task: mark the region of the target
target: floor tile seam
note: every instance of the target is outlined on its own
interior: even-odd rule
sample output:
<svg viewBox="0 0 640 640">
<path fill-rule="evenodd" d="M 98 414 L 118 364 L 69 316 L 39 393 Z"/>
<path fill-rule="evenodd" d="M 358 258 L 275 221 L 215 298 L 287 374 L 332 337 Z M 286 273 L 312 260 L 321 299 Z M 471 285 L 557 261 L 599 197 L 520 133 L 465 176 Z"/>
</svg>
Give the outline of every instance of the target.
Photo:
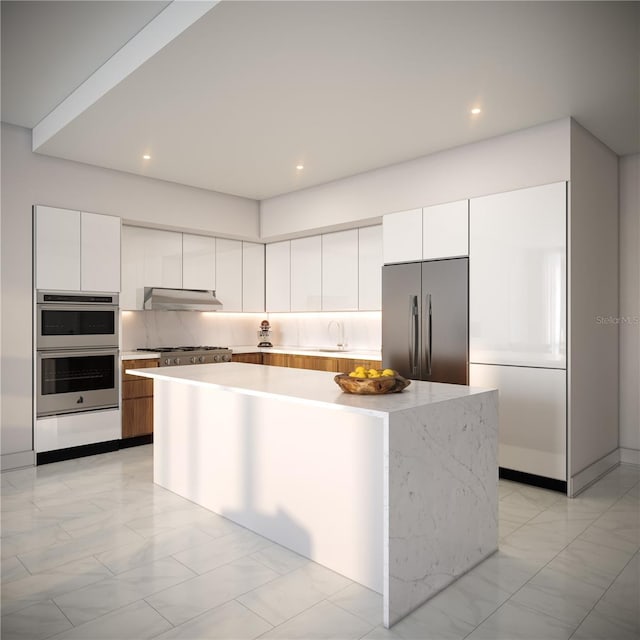
<svg viewBox="0 0 640 640">
<path fill-rule="evenodd" d="M 51 601 L 69 623 L 71 626 L 71 628 L 74 628 L 75 626 L 65 613 L 53 599 L 49 600 Z M 48 635 L 44 638 L 49 638 L 56 635 L 62 632 L 58 631 L 56 632 Z M 44 640 L 46 639 L 41 639 Z"/>
<path fill-rule="evenodd" d="M 333 602 L 332 604 L 326 597 L 322 599 L 299 611 L 293 615 L 277 625 L 272 625 L 272 629 L 266 631 L 256 637 L 256 640 L 263 637 L 266 634 L 288 623 L 295 618 L 305 613 L 311 609 L 323 603 L 330 604 L 336 606 Z M 259 615 L 255 611 L 251 610 L 254 614 Z M 367 632 L 370 633 L 375 626 Z"/>
<path fill-rule="evenodd" d="M 527 609 L 536 615 L 542 615 L 551 618 L 568 626 L 572 624 L 553 614 L 539 610 L 534 607 L 524 604 L 514 600 L 514 603 L 518 605 Z M 595 603 L 580 620 L 575 627 L 571 635 L 573 635 L 584 619 L 591 611 L 595 605 Z M 603 589 L 603 595 L 606 591 L 606 589 Z M 509 600 L 513 599 L 510 596 Z M 519 588 L 518 592 L 521 590 Z"/>
<path fill-rule="evenodd" d="M 1 505 L 4 500 L 0 500 L 0 514 L 4 518 L 10 516 L 10 514 L 19 511 L 25 511 L 24 507 L 20 508 L 21 509 L 3 508 Z M 42 509 L 36 505 L 33 499 L 28 499 L 24 504 L 27 508 L 32 509 L 30 508 L 36 509 L 41 513 Z M 8 497 L 14 497 L 13 495 Z"/>
<path fill-rule="evenodd" d="M 635 485 L 627 491 L 618 497 L 618 499 L 612 504 L 609 507 L 600 517 L 604 516 L 618 504 L 626 497 L 628 493 L 635 489 Z M 638 498 L 638 502 L 640 506 L 640 498 Z"/>
<path fill-rule="evenodd" d="M 590 540 L 588 540 L 582 537 L 586 531 L 586 528 L 578 537 L 581 541 L 596 545 L 597 546 L 604 547 L 607 549 L 612 551 L 625 552 L 625 550 L 615 546 L 609 543 L 604 542 L 600 542 L 596 543 Z M 605 533 L 609 532 L 605 529 L 601 529 L 596 527 L 597 530 Z M 633 555 L 639 550 L 635 550 L 637 551 L 632 552 L 632 556 Z M 640 543 L 637 544 L 640 546 Z"/>
<path fill-rule="evenodd" d="M 543 565 L 524 583 L 509 595 L 509 596 L 504 602 L 499 605 L 498 609 L 511 599 L 533 580 L 545 569 L 549 566 L 549 564 L 555 560 L 559 554 L 567 548 L 568 543 L 564 548 Z M 494 612 L 498 610 L 496 609 Z M 483 620 L 480 624 L 482 624 Z"/>
<path fill-rule="evenodd" d="M 464 636 L 463 640 L 467 638 L 479 628 L 483 624 L 491 617 L 499 611 L 503 607 L 512 600 L 513 596 L 515 595 L 528 584 L 530 580 L 520 587 L 511 595 L 501 603 L 492 611 L 484 618 L 472 629 Z M 538 612 L 534 612 L 538 615 L 547 615 Z M 543 569 L 541 568 L 531 579 L 536 575 Z M 519 603 L 514 601 L 516 605 Z"/>
<path fill-rule="evenodd" d="M 243 555 L 235 557 L 216 566 L 206 571 L 201 573 L 197 572 L 193 569 L 174 556 L 182 553 L 187 550 L 182 551 L 176 552 L 170 556 L 174 560 L 182 565 L 187 569 L 195 573 L 194 578 L 206 575 L 221 568 L 229 565 L 236 561 L 246 558 L 250 558 L 251 553 L 256 553 L 256 550 Z"/>
<path fill-rule="evenodd" d="M 12 610 L 7 613 L 1 612 L 0 617 L 1 619 L 21 612 L 33 605 L 44 604 L 47 602 L 52 601 L 52 598 L 48 597 L 50 598 L 27 600 L 29 599 L 19 600 L 8 601 L 13 603 L 18 602 L 24 603 L 19 608 Z M 0 608 L 0 609 L 4 609 L 4 606 Z M 0 623 L 0 627 L 2 626 Z"/>
<path fill-rule="evenodd" d="M 27 573 L 28 575 L 22 577 L 30 577 L 36 575 L 29 570 L 20 559 L 17 554 L 15 556 L 11 556 L 11 557 L 15 557 L 16 560 L 20 565 Z"/>
<path fill-rule="evenodd" d="M 144 601 L 144 599 L 140 598 L 138 600 L 132 601 L 108 611 L 88 620 L 84 620 L 78 624 L 73 624 L 58 604 L 53 600 L 54 604 L 60 609 L 63 614 L 72 625 L 72 628 L 77 628 L 87 624 L 93 624 L 105 617 L 116 613 L 121 610 L 140 602 Z"/>
<path fill-rule="evenodd" d="M 332 601 L 330 598 L 338 594 L 341 590 L 332 596 L 324 598 L 326 601 L 333 605 L 365 622 L 367 624 L 371 624 L 371 622 L 362 616 L 355 612 L 350 610 L 336 602 Z M 378 624 L 374 624 L 367 633 L 369 633 L 378 626 Z M 383 605 L 381 605 L 380 609 L 382 614 Z"/>
<path fill-rule="evenodd" d="M 135 602 L 143 602 L 161 616 L 161 618 L 165 620 L 170 624 L 172 629 L 174 629 L 181 625 L 176 625 L 163 615 L 161 611 L 155 607 L 152 603 L 149 602 L 148 598 L 151 598 L 153 596 L 147 596 Z M 167 632 L 169 630 L 163 630 L 151 637 L 156 637 L 162 634 Z M 155 593 L 151 595 L 156 595 Z M 192 620 L 196 618 L 192 618 Z"/>
<path fill-rule="evenodd" d="M 607 592 L 613 585 L 615 581 L 633 559 L 636 554 L 633 554 L 630 559 L 611 582 L 608 587 L 604 589 L 601 595 L 593 604 L 575 627 L 574 630 L 569 639 L 574 635 L 577 630 L 594 609 Z M 532 580 L 545 568 L 554 560 L 550 560 L 548 564 L 543 567 L 529 580 L 516 591 L 509 599 L 509 600 L 514 596 Z M 561 622 L 565 622 L 552 615 L 539 612 L 542 614 L 560 621 Z"/>
<path fill-rule="evenodd" d="M 629 566 L 636 556 L 640 555 L 640 551 L 635 552 L 629 559 L 618 573 L 612 580 L 608 587 L 606 588 L 601 596 L 593 606 L 589 613 L 596 608 L 599 603 L 606 595 L 620 577 L 625 570 Z"/>
<path fill-rule="evenodd" d="M 54 570 L 59 568 L 70 562 L 80 561 L 90 557 L 93 557 L 97 554 L 114 549 L 117 549 L 124 545 L 120 545 L 113 547 L 109 547 L 97 551 L 94 549 L 89 550 L 85 554 L 63 563 L 47 567 L 41 571 L 37 571 L 36 574 L 45 571 Z M 70 536 L 70 540 L 65 540 L 60 544 L 58 544 L 46 548 L 54 550 L 58 547 L 67 544 L 77 539 Z M 34 549 L 27 552 L 27 554 L 37 551 L 39 549 Z M 16 554 L 19 555 L 26 555 L 24 554 Z"/>
<path fill-rule="evenodd" d="M 258 617 L 271 627 L 271 628 L 264 632 L 263 633 L 269 632 L 276 628 L 279 625 L 275 625 L 259 613 L 250 608 L 249 606 L 238 600 L 238 596 L 236 596 L 231 600 L 239 605 L 244 609 L 248 611 L 252 614 Z M 284 621 L 286 622 L 292 618 L 290 618 Z M 245 595 L 244 593 L 240 595 Z M 223 603 L 226 604 L 228 603 Z M 221 606 L 223 605 L 218 605 Z"/>
<path fill-rule="evenodd" d="M 108 571 L 110 575 L 104 577 L 114 577 L 118 574 L 116 574 L 105 564 L 100 560 L 99 555 L 100 554 L 95 554 L 91 556 L 91 557 L 96 560 L 97 563 L 103 567 Z"/>
<path fill-rule="evenodd" d="M 53 595 L 44 596 L 41 598 L 37 597 L 37 594 L 27 595 L 23 597 L 13 598 L 6 598 L 10 602 L 20 602 L 32 599 L 32 602 L 38 602 L 49 599 L 53 601 L 57 598 L 64 596 L 79 590 L 88 588 L 101 582 L 105 579 L 107 579 L 111 576 L 102 576 L 91 582 L 86 583 L 79 587 L 72 587 L 67 590 L 61 591 Z M 72 577 L 83 575 L 84 574 L 62 574 L 64 575 L 68 575 Z M 29 577 L 39 578 L 38 574 Z M 54 590 L 56 587 L 51 587 L 47 590 Z"/>
<path fill-rule="evenodd" d="M 271 570 L 278 574 L 278 577 L 284 577 L 305 566 L 310 562 L 314 562 L 311 560 L 307 558 L 308 562 L 304 564 L 299 567 L 295 567 L 294 569 L 288 569 L 285 573 L 281 573 L 265 562 L 264 562 L 259 558 L 252 557 L 262 551 L 260 550 L 254 552 L 248 556 L 250 559 L 254 560 L 262 565 L 266 568 Z"/>
</svg>

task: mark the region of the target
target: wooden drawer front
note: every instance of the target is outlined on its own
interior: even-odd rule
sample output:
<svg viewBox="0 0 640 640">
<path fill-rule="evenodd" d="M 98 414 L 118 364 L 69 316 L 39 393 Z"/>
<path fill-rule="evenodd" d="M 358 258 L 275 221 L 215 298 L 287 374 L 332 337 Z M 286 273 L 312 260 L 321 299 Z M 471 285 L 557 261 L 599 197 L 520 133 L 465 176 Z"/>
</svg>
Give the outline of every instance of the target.
<svg viewBox="0 0 640 640">
<path fill-rule="evenodd" d="M 123 400 L 122 405 L 122 438 L 126 438 L 149 434 L 153 432 L 153 397 L 146 397 L 127 400 Z"/>
<path fill-rule="evenodd" d="M 364 366 L 367 370 L 372 368 L 375 369 L 380 369 L 382 365 L 381 361 L 360 360 L 350 359 L 338 359 L 339 373 L 348 373 L 354 370 L 359 366 Z"/>
<path fill-rule="evenodd" d="M 122 360 L 122 381 L 140 381 L 139 377 L 124 373 L 128 369 L 139 369 L 155 367 L 159 367 L 159 359 L 138 359 L 134 360 Z"/>
<path fill-rule="evenodd" d="M 232 354 L 232 362 L 239 362 L 255 364 L 263 364 L 263 353 L 247 353 L 245 354 Z"/>
<path fill-rule="evenodd" d="M 271 353 L 267 354 L 263 354 L 263 364 L 267 365 L 276 366 L 281 366 L 286 367 L 290 366 L 289 361 L 290 356 L 287 354 L 280 354 Z"/>
<path fill-rule="evenodd" d="M 323 371 L 329 371 L 333 372 L 338 371 L 337 358 L 314 356 L 290 355 L 289 366 L 294 368 L 309 369 Z"/>
<path fill-rule="evenodd" d="M 153 380 L 137 378 L 137 379 L 123 381 L 122 388 L 122 399 L 124 400 L 133 398 L 148 397 L 153 397 Z"/>
</svg>

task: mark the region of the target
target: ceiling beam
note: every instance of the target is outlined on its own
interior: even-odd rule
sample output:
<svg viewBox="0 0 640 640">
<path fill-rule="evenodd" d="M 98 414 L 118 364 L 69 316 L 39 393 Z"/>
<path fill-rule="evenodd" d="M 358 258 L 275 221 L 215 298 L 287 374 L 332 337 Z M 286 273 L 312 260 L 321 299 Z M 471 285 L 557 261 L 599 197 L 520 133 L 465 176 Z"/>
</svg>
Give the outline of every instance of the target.
<svg viewBox="0 0 640 640">
<path fill-rule="evenodd" d="M 218 4 L 219 0 L 174 0 L 66 98 L 34 127 L 32 138 L 32 150 L 36 152 L 46 142 L 159 51 Z"/>
</svg>

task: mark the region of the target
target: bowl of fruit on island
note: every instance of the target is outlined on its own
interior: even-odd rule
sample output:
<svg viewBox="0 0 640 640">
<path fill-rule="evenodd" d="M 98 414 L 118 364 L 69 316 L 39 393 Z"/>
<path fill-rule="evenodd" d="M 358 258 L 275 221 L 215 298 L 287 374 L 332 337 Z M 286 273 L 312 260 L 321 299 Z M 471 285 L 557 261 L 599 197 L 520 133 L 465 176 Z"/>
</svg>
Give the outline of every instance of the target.
<svg viewBox="0 0 640 640">
<path fill-rule="evenodd" d="M 342 374 L 336 375 L 334 379 L 343 392 L 355 394 L 372 395 L 400 392 L 410 384 L 410 381 L 400 375 L 395 371 L 391 369 L 367 369 L 363 366 L 358 366 L 354 370 L 347 374 Z"/>
</svg>

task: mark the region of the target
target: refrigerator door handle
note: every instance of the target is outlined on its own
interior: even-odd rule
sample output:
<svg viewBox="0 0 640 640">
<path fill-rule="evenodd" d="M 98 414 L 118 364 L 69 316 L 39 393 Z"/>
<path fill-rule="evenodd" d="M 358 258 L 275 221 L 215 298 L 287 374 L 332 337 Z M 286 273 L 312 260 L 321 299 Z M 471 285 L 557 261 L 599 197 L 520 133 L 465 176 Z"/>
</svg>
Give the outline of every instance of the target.
<svg viewBox="0 0 640 640">
<path fill-rule="evenodd" d="M 425 296 L 425 311 L 424 315 L 425 329 L 425 349 L 426 371 L 427 375 L 431 377 L 432 371 L 432 295 L 428 292 Z"/>
<path fill-rule="evenodd" d="M 411 294 L 409 297 L 409 365 L 413 376 L 418 375 L 418 359 L 419 357 L 418 348 L 419 318 L 418 297 L 419 296 Z"/>
</svg>

